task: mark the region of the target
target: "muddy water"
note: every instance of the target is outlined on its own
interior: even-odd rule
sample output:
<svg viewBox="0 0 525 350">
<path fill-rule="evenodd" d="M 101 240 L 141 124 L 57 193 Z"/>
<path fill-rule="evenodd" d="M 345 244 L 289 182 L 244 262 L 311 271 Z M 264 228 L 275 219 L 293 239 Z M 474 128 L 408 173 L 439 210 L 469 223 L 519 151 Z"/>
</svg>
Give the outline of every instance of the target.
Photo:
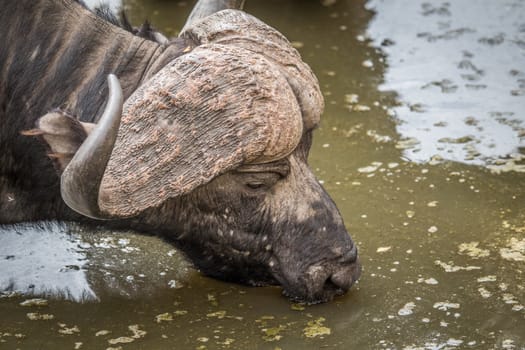
<svg viewBox="0 0 525 350">
<path fill-rule="evenodd" d="M 279 288 L 249 288 L 206 279 L 190 268 L 173 249 L 155 238 L 100 231 L 59 223 L 3 228 L 0 237 L 0 283 L 13 289 L 58 292 L 73 299 L 93 300 L 81 303 L 48 297 L 44 306 L 19 304 L 31 297 L 5 295 L 0 301 L 0 348 L 41 349 L 320 349 L 525 349 L 525 174 L 519 172 L 523 150 L 525 99 L 523 95 L 524 55 L 524 1 L 459 1 L 427 4 L 422 1 L 260 1 L 248 1 L 246 9 L 285 33 L 318 75 L 328 105 L 311 154 L 311 165 L 340 208 L 348 228 L 359 245 L 364 269 L 360 283 L 348 294 L 324 305 L 309 306 L 293 305 L 281 296 Z M 148 18 L 160 28 L 174 35 L 191 7 L 191 2 L 126 1 L 133 22 Z"/>
</svg>

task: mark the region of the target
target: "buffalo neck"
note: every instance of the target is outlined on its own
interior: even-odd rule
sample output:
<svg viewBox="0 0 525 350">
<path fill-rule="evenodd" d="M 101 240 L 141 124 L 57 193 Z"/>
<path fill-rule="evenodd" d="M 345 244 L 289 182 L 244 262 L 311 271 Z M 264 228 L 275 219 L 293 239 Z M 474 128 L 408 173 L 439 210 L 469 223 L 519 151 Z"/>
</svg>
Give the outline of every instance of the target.
<svg viewBox="0 0 525 350">
<path fill-rule="evenodd" d="M 134 35 L 100 18 L 76 2 L 68 0 L 20 0 L 4 3 L 0 16 L 0 29 L 2 39 L 0 55 L 0 76 L 2 96 L 7 97 L 7 115 L 10 111 L 27 115 L 29 124 L 42 115 L 55 108 L 61 108 L 77 116 L 84 121 L 94 122 L 103 110 L 107 94 L 106 76 L 110 73 L 116 74 L 120 79 L 125 99 L 129 96 L 155 67 L 166 48 L 156 43 Z"/>
</svg>

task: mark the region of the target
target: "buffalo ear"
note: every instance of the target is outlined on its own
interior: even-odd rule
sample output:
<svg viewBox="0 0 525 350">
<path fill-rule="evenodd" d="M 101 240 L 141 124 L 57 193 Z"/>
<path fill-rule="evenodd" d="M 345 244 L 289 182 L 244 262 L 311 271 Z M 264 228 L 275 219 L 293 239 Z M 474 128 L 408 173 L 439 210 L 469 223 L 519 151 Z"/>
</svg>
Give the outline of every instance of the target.
<svg viewBox="0 0 525 350">
<path fill-rule="evenodd" d="M 101 183 L 98 199 L 99 209 L 107 215 L 114 217 L 132 217 L 147 208 L 158 206 L 167 199 L 187 194 L 197 187 L 207 183 L 217 176 L 246 163 L 262 163 L 285 157 L 295 149 L 303 133 L 303 125 L 299 106 L 292 90 L 284 77 L 274 65 L 262 56 L 241 48 L 214 44 L 200 46 L 185 55 L 176 58 L 140 87 L 126 100 L 118 135 Z"/>
<path fill-rule="evenodd" d="M 56 110 L 46 114 L 38 119 L 35 129 L 23 131 L 22 134 L 28 136 L 38 136 L 46 143 L 49 149 L 48 156 L 53 160 L 58 171 L 62 173 L 69 163 L 79 148 L 93 128 L 95 124 L 85 123 L 81 122 L 76 118 L 64 111 L 60 110 Z"/>
</svg>

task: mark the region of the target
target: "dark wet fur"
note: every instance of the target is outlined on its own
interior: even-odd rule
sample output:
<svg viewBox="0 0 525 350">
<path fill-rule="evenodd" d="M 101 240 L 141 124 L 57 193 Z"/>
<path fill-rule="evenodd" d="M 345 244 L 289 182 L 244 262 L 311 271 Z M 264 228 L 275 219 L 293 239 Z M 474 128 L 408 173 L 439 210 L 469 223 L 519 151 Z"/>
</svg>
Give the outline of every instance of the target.
<svg viewBox="0 0 525 350">
<path fill-rule="evenodd" d="M 137 36 L 156 42 L 158 42 L 157 37 L 155 34 L 157 32 L 147 20 L 139 27 L 133 27 L 130 22 L 125 11 L 121 10 L 118 14 L 114 13 L 108 5 L 104 3 L 98 6 L 93 9 L 89 9 L 82 0 L 75 0 L 79 3 L 107 22 L 119 27 Z"/>
</svg>

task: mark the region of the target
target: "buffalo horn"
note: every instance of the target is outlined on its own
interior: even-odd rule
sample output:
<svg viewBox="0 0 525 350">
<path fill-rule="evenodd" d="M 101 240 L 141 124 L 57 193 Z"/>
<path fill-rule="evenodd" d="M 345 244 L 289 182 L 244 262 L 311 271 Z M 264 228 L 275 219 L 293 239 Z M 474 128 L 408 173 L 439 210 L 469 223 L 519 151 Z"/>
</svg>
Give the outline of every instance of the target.
<svg viewBox="0 0 525 350">
<path fill-rule="evenodd" d="M 216 12 L 227 9 L 238 9 L 242 10 L 245 0 L 199 0 L 192 10 L 181 32 L 183 31 L 200 20 Z"/>
<path fill-rule="evenodd" d="M 273 28 L 256 18 L 241 11 L 226 10 L 208 16 L 180 33 L 180 36 L 194 40 L 199 44 L 218 44 L 241 47 L 254 53 L 261 54 L 274 63 L 286 78 L 296 96 L 301 108 L 305 130 L 311 130 L 319 124 L 321 114 L 324 108 L 324 102 L 317 78 L 307 64 L 303 62 L 299 53 L 283 35 Z"/>
<path fill-rule="evenodd" d="M 107 218 L 99 210 L 98 201 L 99 187 L 108 161 L 111 155 L 118 131 L 122 113 L 123 97 L 120 84 L 116 75 L 110 74 L 108 78 L 109 96 L 105 109 L 97 125 L 82 144 L 64 171 L 61 177 L 61 195 L 64 201 L 70 208 L 83 215 L 91 218 L 100 219 Z"/>
<path fill-rule="evenodd" d="M 265 163 L 284 158 L 294 150 L 300 141 L 303 131 L 300 106 L 287 80 L 272 63 L 263 56 L 238 47 L 214 44 L 198 46 L 190 52 L 173 60 L 140 87 L 126 100 L 117 139 L 100 185 L 98 203 L 101 211 L 111 217 L 133 217 L 148 208 L 159 206 L 168 199 L 182 196 L 211 181 L 218 176 L 243 164 Z"/>
</svg>

